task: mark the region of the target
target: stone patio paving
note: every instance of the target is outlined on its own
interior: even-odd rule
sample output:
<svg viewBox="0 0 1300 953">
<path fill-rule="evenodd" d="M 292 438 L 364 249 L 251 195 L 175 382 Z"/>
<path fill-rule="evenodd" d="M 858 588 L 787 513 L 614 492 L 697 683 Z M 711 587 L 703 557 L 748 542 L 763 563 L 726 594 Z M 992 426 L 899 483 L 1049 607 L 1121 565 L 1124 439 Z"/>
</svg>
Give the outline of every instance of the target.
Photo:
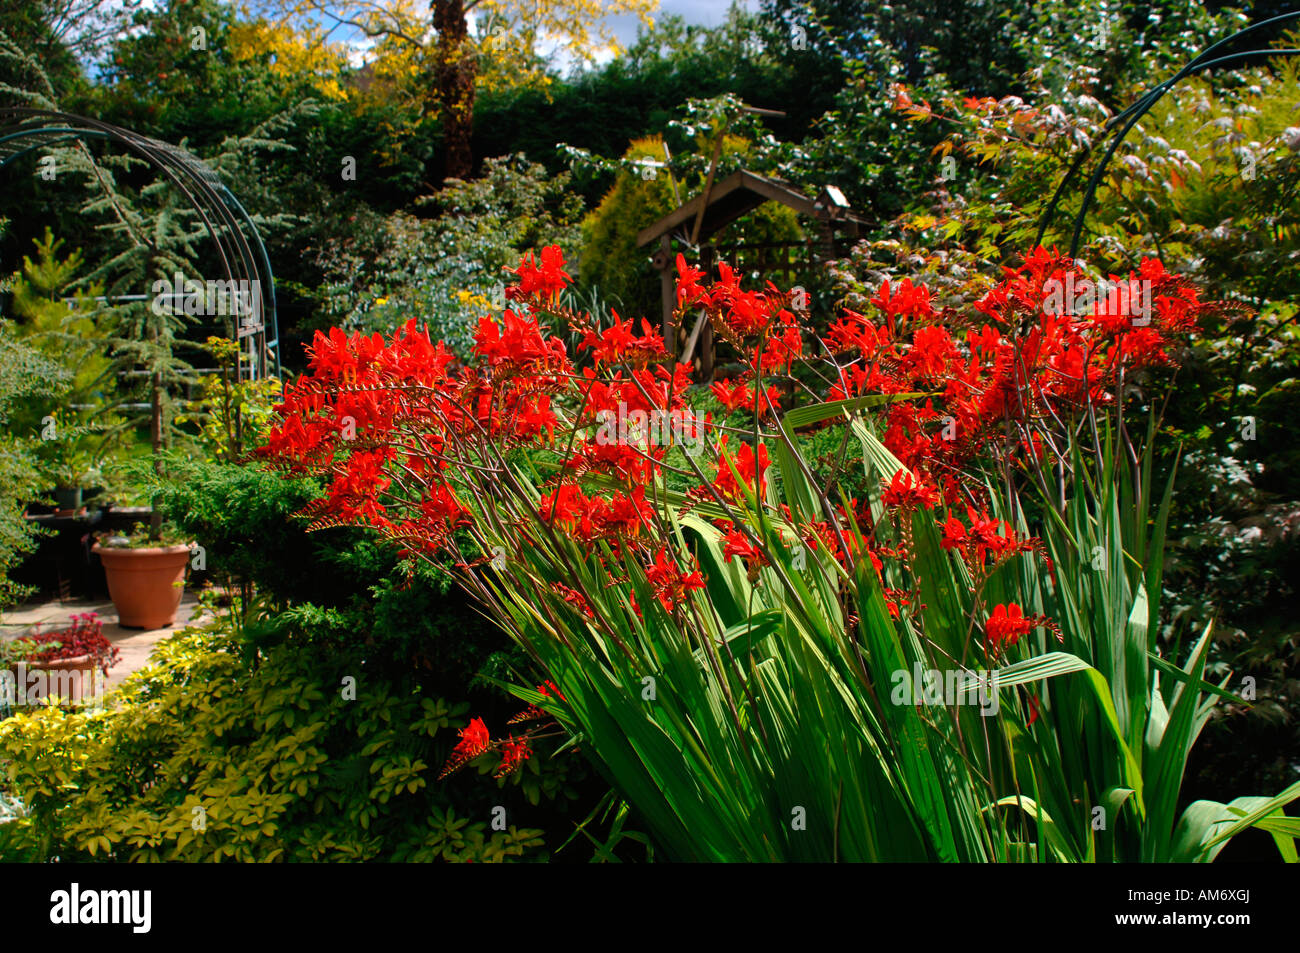
<svg viewBox="0 0 1300 953">
<path fill-rule="evenodd" d="M 42 632 L 61 627 L 69 622 L 72 615 L 90 611 L 99 615 L 103 623 L 103 633 L 120 651 L 120 661 L 108 672 L 107 687 L 111 691 L 128 676 L 144 667 L 155 646 L 184 627 L 196 613 L 198 608 L 194 593 L 187 591 L 182 599 L 176 622 L 170 627 L 151 630 L 124 628 L 118 624 L 118 616 L 111 601 L 82 600 L 65 602 L 54 600 L 42 603 L 28 603 L 4 613 L 0 620 L 0 638 L 15 638 L 25 634 L 39 622 Z"/>
</svg>

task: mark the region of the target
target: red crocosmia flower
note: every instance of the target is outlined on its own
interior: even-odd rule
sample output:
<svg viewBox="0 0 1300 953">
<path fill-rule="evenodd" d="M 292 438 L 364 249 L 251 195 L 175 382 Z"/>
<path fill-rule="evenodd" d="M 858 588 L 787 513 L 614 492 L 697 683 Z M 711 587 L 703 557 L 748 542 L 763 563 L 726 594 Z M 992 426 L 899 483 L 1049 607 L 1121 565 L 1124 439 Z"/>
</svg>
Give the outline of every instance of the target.
<svg viewBox="0 0 1300 953">
<path fill-rule="evenodd" d="M 1002 525 L 998 520 L 990 518 L 986 513 L 977 513 L 973 508 L 967 507 L 967 513 L 970 523 L 971 537 L 982 547 L 998 547 L 998 534 Z"/>
<path fill-rule="evenodd" d="M 970 569 L 975 572 L 991 571 L 985 566 L 991 556 L 994 568 L 1004 560 L 1018 553 L 1041 551 L 1041 541 L 1033 537 L 1021 537 L 1009 522 L 989 518 L 986 513 L 978 513 L 968 505 L 967 512 L 970 525 L 969 530 L 954 516 L 950 515 L 942 526 L 944 535 L 941 544 L 946 549 L 956 549 L 960 551 Z"/>
<path fill-rule="evenodd" d="M 676 259 L 678 278 L 676 294 L 678 308 L 696 303 L 706 296 L 706 292 L 699 284 L 699 279 L 704 277 L 704 272 L 688 265 L 683 255 L 679 253 Z"/>
<path fill-rule="evenodd" d="M 503 758 L 500 765 L 495 773 L 494 777 L 500 779 L 508 776 L 520 767 L 531 755 L 531 746 L 527 737 L 515 738 L 512 734 L 500 743 L 500 750 Z"/>
<path fill-rule="evenodd" d="M 546 394 L 537 394 L 526 400 L 521 401 L 516 411 L 516 436 L 527 439 L 539 438 L 544 430 L 553 443 L 555 426 L 558 422 L 557 416 L 551 408 L 551 397 Z"/>
<path fill-rule="evenodd" d="M 547 680 L 542 684 L 537 686 L 538 693 L 549 698 L 555 698 L 561 701 L 566 701 L 565 697 L 560 691 L 553 681 Z"/>
<path fill-rule="evenodd" d="M 607 503 L 601 501 L 604 505 L 598 512 L 597 521 L 603 535 L 622 538 L 639 536 L 643 528 L 648 528 L 653 523 L 653 508 L 646 502 L 644 486 L 638 486 L 629 493 L 616 493 Z"/>
<path fill-rule="evenodd" d="M 916 477 L 905 468 L 895 473 L 890 483 L 882 493 L 882 503 L 905 510 L 915 509 L 920 506 L 930 509 L 939 501 L 939 495 L 935 487 L 925 481 L 923 477 Z"/>
<path fill-rule="evenodd" d="M 967 342 L 972 351 L 981 351 L 993 353 L 1001 341 L 1001 336 L 998 331 L 984 323 L 979 332 L 967 331 Z"/>
<path fill-rule="evenodd" d="M 879 329 L 868 323 L 866 318 L 857 313 L 846 309 L 843 318 L 830 326 L 827 336 L 827 342 L 833 352 L 840 353 L 855 350 L 860 350 L 864 358 L 872 358 L 888 340 L 888 333 L 883 329 Z"/>
<path fill-rule="evenodd" d="M 912 346 L 907 355 L 906 360 L 907 365 L 917 377 L 930 378 L 940 377 L 944 375 L 951 359 L 957 352 L 948 331 L 934 325 L 918 329 L 913 336 Z"/>
<path fill-rule="evenodd" d="M 777 373 L 787 374 L 795 360 L 802 355 L 802 340 L 799 330 L 794 327 L 787 327 L 780 331 L 769 336 L 762 352 L 755 363 L 755 369 L 758 374 L 765 376 Z M 780 315 L 789 315 L 788 311 L 781 311 Z"/>
<path fill-rule="evenodd" d="M 474 355 L 493 363 L 509 359 L 509 354 L 502 339 L 499 328 L 495 320 L 491 316 L 485 315 L 480 318 L 473 349 Z"/>
<path fill-rule="evenodd" d="M 519 277 L 519 284 L 514 288 L 507 289 L 507 297 L 516 300 L 538 296 L 544 299 L 552 299 L 566 288 L 572 277 L 562 269 L 565 263 L 560 247 L 552 245 L 542 249 L 540 267 L 535 263 L 532 251 L 528 253 L 521 259 L 519 266 L 511 271 Z"/>
<path fill-rule="evenodd" d="M 660 471 L 658 463 L 668 452 L 665 446 L 651 446 L 644 449 L 632 446 L 630 442 L 585 442 L 578 445 L 575 453 L 565 465 L 579 477 L 594 471 L 606 472 L 631 485 L 652 484 Z"/>
<path fill-rule="evenodd" d="M 588 499 L 577 485 L 567 484 L 558 489 L 555 493 L 542 496 L 539 502 L 539 509 L 543 519 L 561 523 L 574 521 L 589 504 Z"/>
<path fill-rule="evenodd" d="M 876 575 L 878 579 L 882 579 L 883 561 L 876 552 L 867 548 L 867 553 L 869 557 Z"/>
<path fill-rule="evenodd" d="M 383 449 L 372 451 L 357 451 L 345 461 L 337 472 L 329 488 L 328 504 L 331 509 L 343 519 L 364 521 L 380 525 L 391 525 L 387 519 L 385 507 L 379 502 L 378 495 L 388 489 L 392 482 L 382 469 L 391 451 Z"/>
<path fill-rule="evenodd" d="M 543 495 L 539 502 L 539 513 L 542 519 L 553 523 L 558 527 L 587 540 L 595 538 L 596 534 L 593 516 L 597 509 L 598 501 L 588 498 L 577 485 L 567 484 L 558 489 L 555 493 Z"/>
<path fill-rule="evenodd" d="M 751 445 L 747 443 L 741 445 L 735 456 L 733 465 L 740 479 L 739 484 L 732 470 L 732 466 L 728 465 L 729 458 L 725 451 L 726 438 L 724 437 L 719 446 L 720 456 L 717 475 L 713 485 L 718 494 L 729 500 L 739 500 L 741 496 L 741 483 L 751 492 L 755 492 L 755 460 Z M 758 485 L 756 494 L 760 501 L 766 496 L 766 482 L 765 475 L 770 463 L 766 445 L 760 443 L 758 457 Z"/>
<path fill-rule="evenodd" d="M 718 262 L 719 280 L 708 297 L 708 309 L 715 320 L 713 326 L 720 335 L 737 343 L 742 339 L 753 337 L 768 328 L 773 320 L 774 305 L 764 293 L 741 290 L 735 271 L 725 262 Z"/>
<path fill-rule="evenodd" d="M 859 362 L 846 367 L 840 368 L 840 379 L 838 384 L 832 387 L 828 395 L 828 400 L 841 400 L 864 394 L 871 390 L 872 376 L 867 369 Z"/>
<path fill-rule="evenodd" d="M 752 409 L 754 400 L 752 389 L 742 383 L 732 384 L 729 380 L 725 379 L 711 384 L 710 388 L 715 397 L 730 411 L 748 407 Z"/>
<path fill-rule="evenodd" d="M 467 726 L 459 731 L 460 741 L 454 750 L 460 753 L 468 753 L 472 757 L 476 756 L 487 750 L 490 743 L 490 734 L 482 718 L 477 717 L 472 719 Z"/>
<path fill-rule="evenodd" d="M 941 542 L 942 548 L 949 550 L 964 547 L 968 542 L 965 526 L 953 516 L 949 515 L 943 526 L 943 536 Z"/>
<path fill-rule="evenodd" d="M 443 778 L 486 752 L 491 745 L 490 733 L 482 719 L 476 717 L 464 728 L 459 731 L 460 739 L 438 777 Z"/>
<path fill-rule="evenodd" d="M 883 593 L 885 604 L 891 618 L 895 620 L 900 619 L 902 610 L 909 607 L 912 603 L 910 595 L 904 590 L 893 588 L 884 588 Z"/>
<path fill-rule="evenodd" d="M 307 426 L 300 415 L 284 417 L 281 424 L 272 428 L 268 436 L 266 446 L 257 450 L 260 455 L 273 459 L 291 461 L 295 470 L 301 470 L 311 458 L 322 455 L 326 449 L 327 433 L 318 425 Z"/>
<path fill-rule="evenodd" d="M 530 704 L 521 712 L 509 720 L 507 724 L 515 724 L 530 721 L 538 721 L 550 719 L 551 715 L 537 705 Z M 564 697 L 552 681 L 548 680 L 536 687 L 536 691 L 544 697 L 553 700 L 565 701 Z M 552 583 L 552 590 L 565 595 L 566 601 L 576 605 L 580 602 L 585 606 L 585 601 L 577 591 L 565 586 L 561 583 Z M 583 613 L 590 618 L 594 618 L 594 614 L 588 609 Z M 576 598 L 570 599 L 570 594 Z"/>
<path fill-rule="evenodd" d="M 428 518 L 451 520 L 459 522 L 465 519 L 469 512 L 455 496 L 454 492 L 445 484 L 437 484 L 431 488 L 428 495 L 422 504 L 422 511 Z"/>
<path fill-rule="evenodd" d="M 1005 648 L 1016 644 L 1021 637 L 1030 633 L 1033 629 L 1048 624 L 1044 616 L 1024 616 L 1021 607 L 1015 603 L 996 605 L 985 625 L 986 636 L 992 656 L 998 656 Z"/>
<path fill-rule="evenodd" d="M 742 409 L 751 410 L 755 408 L 756 396 L 754 386 L 739 382 L 734 384 L 727 379 L 710 384 L 711 392 L 728 411 L 734 411 Z M 770 385 L 766 391 L 763 402 L 762 412 L 771 410 L 781 396 L 779 388 Z"/>
<path fill-rule="evenodd" d="M 687 593 L 692 590 L 703 589 L 705 585 L 703 577 L 698 570 L 688 574 L 683 573 L 673 560 L 667 558 L 667 547 L 661 547 L 653 564 L 646 569 L 647 578 L 665 611 L 671 612 L 674 606 L 685 598 Z"/>
<path fill-rule="evenodd" d="M 767 561 L 761 550 L 746 535 L 735 529 L 731 529 L 725 532 L 723 558 L 728 560 L 735 556 L 739 556 L 747 565 L 765 564 Z"/>
<path fill-rule="evenodd" d="M 520 372 L 553 369 L 561 373 L 568 372 L 564 343 L 557 338 L 546 336 L 536 320 L 511 309 L 505 309 L 501 326 L 490 316 L 481 317 L 472 354 L 487 363 L 490 368 L 499 369 L 503 364 L 518 368 Z"/>
<path fill-rule="evenodd" d="M 355 383 L 359 375 L 368 369 L 383 352 L 385 347 L 382 336 L 376 333 L 368 337 L 357 332 L 349 334 L 336 326 L 326 335 L 319 331 L 315 333 L 312 345 L 308 348 L 310 368 L 318 379 Z"/>
<path fill-rule="evenodd" d="M 1166 276 L 1167 272 L 1161 261 L 1155 258 L 1146 258 L 1139 264 L 1138 274 L 1139 278 L 1152 281 L 1156 281 Z"/>
<path fill-rule="evenodd" d="M 647 320 L 642 320 L 642 334 L 638 336 L 632 332 L 632 322 L 621 319 L 616 311 L 610 310 L 614 321 L 612 326 L 599 332 L 588 329 L 579 347 L 592 350 L 594 362 L 598 365 L 622 361 L 630 363 L 643 365 L 666 354 L 662 339 Z"/>
<path fill-rule="evenodd" d="M 1165 350 L 1166 341 L 1159 331 L 1149 327 L 1139 327 L 1120 335 L 1117 359 L 1126 361 L 1132 367 L 1136 368 L 1169 363 L 1169 357 Z"/>
<path fill-rule="evenodd" d="M 541 273 L 543 280 L 557 286 L 557 290 L 561 290 L 570 279 L 569 275 L 562 270 L 565 263 L 561 249 L 555 245 L 550 245 L 543 248 L 541 255 Z"/>
<path fill-rule="evenodd" d="M 592 621 L 596 618 L 594 612 L 583 594 L 577 590 L 557 582 L 552 584 L 552 590 L 563 597 L 564 601 Z M 539 685 L 538 691 L 544 694 L 549 694 Z"/>
<path fill-rule="evenodd" d="M 892 291 L 890 282 L 885 280 L 876 296 L 870 300 L 887 314 L 891 328 L 894 318 L 931 318 L 935 316 L 931 306 L 929 289 L 923 285 L 913 285 L 910 279 L 905 278 L 899 284 L 896 292 Z"/>
<path fill-rule="evenodd" d="M 576 538 L 589 543 L 599 539 L 640 537 L 642 529 L 651 526 L 654 510 L 645 498 L 645 488 L 639 485 L 629 493 L 617 492 L 608 500 L 598 497 L 587 497 L 578 487 L 567 483 L 554 493 L 542 496 L 539 502 L 540 517 L 573 534 Z"/>
<path fill-rule="evenodd" d="M 1027 698 L 1027 702 L 1030 712 L 1027 724 L 1032 725 L 1039 718 L 1040 712 L 1040 702 L 1036 694 L 1030 693 Z"/>
</svg>

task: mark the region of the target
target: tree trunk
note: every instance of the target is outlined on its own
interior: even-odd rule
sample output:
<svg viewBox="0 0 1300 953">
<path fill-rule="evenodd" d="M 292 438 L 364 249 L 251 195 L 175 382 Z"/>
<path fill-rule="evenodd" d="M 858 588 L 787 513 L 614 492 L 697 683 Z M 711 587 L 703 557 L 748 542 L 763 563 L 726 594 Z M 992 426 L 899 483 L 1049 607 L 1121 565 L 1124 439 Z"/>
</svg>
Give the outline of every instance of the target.
<svg viewBox="0 0 1300 953">
<path fill-rule="evenodd" d="M 431 0 L 430 6 L 438 38 L 435 53 L 435 93 L 444 135 L 445 159 L 444 173 L 447 177 L 468 178 L 472 172 L 473 160 L 471 142 L 477 65 L 474 50 L 468 40 L 468 25 L 465 15 L 464 0 Z"/>
<path fill-rule="evenodd" d="M 153 466 L 155 473 L 161 476 L 163 471 L 161 453 L 165 447 L 164 430 L 162 377 L 161 372 L 155 372 L 151 381 L 151 401 L 152 405 L 151 422 L 151 437 Z M 158 499 L 151 500 L 150 537 L 156 541 L 161 537 L 163 515 Z"/>
</svg>

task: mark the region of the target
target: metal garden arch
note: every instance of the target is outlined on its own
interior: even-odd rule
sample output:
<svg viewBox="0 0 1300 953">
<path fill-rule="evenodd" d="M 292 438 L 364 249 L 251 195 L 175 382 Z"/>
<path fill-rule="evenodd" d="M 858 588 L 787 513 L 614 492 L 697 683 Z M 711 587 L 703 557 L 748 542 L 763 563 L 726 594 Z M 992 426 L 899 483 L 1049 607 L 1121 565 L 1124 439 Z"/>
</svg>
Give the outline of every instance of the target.
<svg viewBox="0 0 1300 953">
<path fill-rule="evenodd" d="M 254 223 L 240 202 L 210 167 L 183 149 L 102 121 L 51 110 L 23 107 L 0 107 L 0 169 L 29 152 L 69 141 L 95 139 L 106 140 L 137 154 L 174 186 L 196 211 L 215 248 L 227 288 L 258 288 L 252 299 L 252 314 L 232 330 L 237 340 L 248 342 L 240 348 L 239 378 L 253 380 L 281 374 L 273 272 L 267 252 Z"/>
<path fill-rule="evenodd" d="M 1300 54 L 1298 48 L 1274 48 L 1252 49 L 1224 55 L 1222 51 L 1247 36 L 1269 27 L 1300 19 L 1300 12 L 1279 15 L 1249 26 L 1209 46 L 1171 77 L 1153 88 L 1129 107 L 1111 118 L 1105 127 L 1113 130 L 1104 153 L 1089 179 L 1081 207 L 1074 221 L 1069 256 L 1076 257 L 1080 245 L 1085 219 L 1106 168 L 1126 136 L 1143 116 L 1147 114 L 1164 95 L 1185 78 L 1205 70 L 1232 66 L 1252 60 Z M 1062 198 L 1092 154 L 1091 148 L 1085 148 L 1077 157 L 1056 189 L 1040 221 L 1035 244 L 1040 246 L 1046 230 Z"/>
</svg>

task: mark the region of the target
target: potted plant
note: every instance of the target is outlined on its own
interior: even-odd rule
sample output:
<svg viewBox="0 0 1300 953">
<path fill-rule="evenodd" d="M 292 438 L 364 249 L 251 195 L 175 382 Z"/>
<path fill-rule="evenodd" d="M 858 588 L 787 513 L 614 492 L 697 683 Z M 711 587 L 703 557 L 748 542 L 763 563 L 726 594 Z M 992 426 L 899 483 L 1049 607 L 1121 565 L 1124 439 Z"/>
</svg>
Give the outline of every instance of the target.
<svg viewBox="0 0 1300 953">
<path fill-rule="evenodd" d="M 58 696 L 65 703 L 75 705 L 86 704 L 99 695 L 96 689 L 96 672 L 106 678 L 109 670 L 120 661 L 120 651 L 102 634 L 102 622 L 94 612 L 73 615 L 67 627 L 44 633 L 38 630 L 32 634 L 0 644 L 0 671 L 13 672 L 14 696 L 3 701 L 23 705 Z"/>
<path fill-rule="evenodd" d="M 80 514 L 85 500 L 85 492 L 101 486 L 103 482 L 103 466 L 112 452 L 117 439 L 108 429 L 108 424 L 82 422 L 63 410 L 57 408 L 44 418 L 33 442 L 38 471 L 47 493 L 53 496 L 56 515 L 65 517 Z"/>
<path fill-rule="evenodd" d="M 156 532 L 140 531 L 128 536 L 115 535 L 100 538 L 91 549 L 103 562 L 110 596 L 118 613 L 119 624 L 125 627 L 148 629 L 163 628 L 174 624 L 182 597 L 186 570 L 190 558 L 191 544 L 169 528 L 163 527 Z"/>
<path fill-rule="evenodd" d="M 129 367 L 140 391 L 135 396 L 148 398 L 135 403 L 149 407 L 150 456 L 147 470 L 141 458 L 120 466 L 136 488 L 155 486 L 149 493 L 152 499 L 147 532 L 138 531 L 129 536 L 105 536 L 91 548 L 101 558 L 110 595 L 122 626 L 149 629 L 162 628 L 174 624 L 183 593 L 185 574 L 192 544 L 165 524 L 157 482 L 165 479 L 164 456 L 175 436 L 184 435 L 177 425 L 174 394 L 193 383 L 194 369 L 176 353 L 180 333 L 189 320 L 175 305 L 159 297 L 150 305 L 124 310 L 114 342 L 114 355 Z M 148 271 L 163 266 L 165 262 L 150 255 L 136 264 Z"/>
<path fill-rule="evenodd" d="M 96 486 L 100 483 L 100 469 L 85 453 L 75 451 L 53 467 L 51 472 L 54 479 L 54 494 L 56 502 L 56 515 L 63 516 L 75 515 L 83 509 L 83 492 Z"/>
</svg>

